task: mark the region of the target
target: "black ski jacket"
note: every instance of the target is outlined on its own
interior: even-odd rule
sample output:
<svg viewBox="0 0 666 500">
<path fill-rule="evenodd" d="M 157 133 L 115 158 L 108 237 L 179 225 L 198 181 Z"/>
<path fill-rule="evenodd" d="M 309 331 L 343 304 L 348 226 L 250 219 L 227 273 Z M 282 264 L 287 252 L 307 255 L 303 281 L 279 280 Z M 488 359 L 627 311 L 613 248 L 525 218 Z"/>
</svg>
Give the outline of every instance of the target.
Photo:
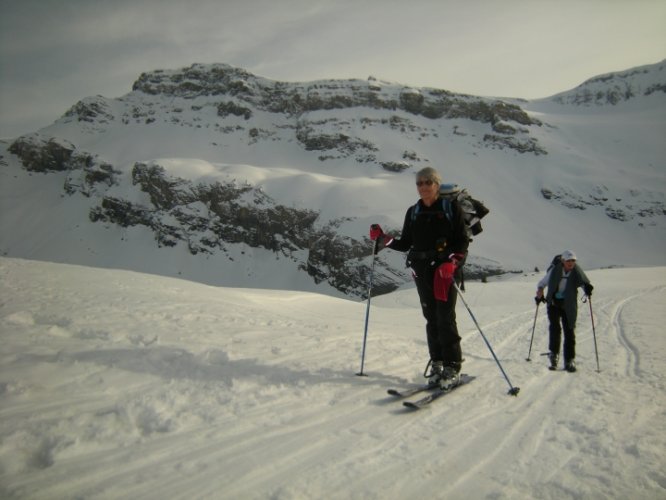
<svg viewBox="0 0 666 500">
<path fill-rule="evenodd" d="M 451 203 L 452 213 L 452 221 L 443 209 L 441 200 L 439 198 L 429 207 L 425 206 L 421 200 L 418 201 L 418 209 L 414 215 L 415 206 L 411 206 L 406 213 L 400 238 L 394 238 L 388 247 L 394 250 L 405 252 L 410 251 L 410 255 L 416 258 L 427 258 L 436 257 L 440 260 L 446 260 L 451 253 L 466 255 L 469 244 L 469 240 L 465 228 L 463 213 L 456 201 Z M 446 245 L 442 245 L 444 241 Z"/>
</svg>

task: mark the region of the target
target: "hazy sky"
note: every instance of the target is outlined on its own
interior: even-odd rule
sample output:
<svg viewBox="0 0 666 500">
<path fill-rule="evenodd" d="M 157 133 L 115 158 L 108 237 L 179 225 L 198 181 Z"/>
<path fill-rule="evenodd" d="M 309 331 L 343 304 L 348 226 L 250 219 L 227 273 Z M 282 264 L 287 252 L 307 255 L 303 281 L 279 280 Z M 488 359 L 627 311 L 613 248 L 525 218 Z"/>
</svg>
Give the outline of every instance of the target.
<svg viewBox="0 0 666 500">
<path fill-rule="evenodd" d="M 118 97 L 129 92 L 134 81 L 144 71 L 181 68 L 194 63 L 228 63 L 267 78 L 286 81 L 304 81 L 327 78 L 365 78 L 371 76 L 412 86 L 425 86 L 485 96 L 540 98 L 570 89 L 599 74 L 660 62 L 666 58 L 666 0 L 4 0 L 0 0 L 0 137 L 14 137 L 50 124 L 80 99 L 94 95 Z"/>
</svg>

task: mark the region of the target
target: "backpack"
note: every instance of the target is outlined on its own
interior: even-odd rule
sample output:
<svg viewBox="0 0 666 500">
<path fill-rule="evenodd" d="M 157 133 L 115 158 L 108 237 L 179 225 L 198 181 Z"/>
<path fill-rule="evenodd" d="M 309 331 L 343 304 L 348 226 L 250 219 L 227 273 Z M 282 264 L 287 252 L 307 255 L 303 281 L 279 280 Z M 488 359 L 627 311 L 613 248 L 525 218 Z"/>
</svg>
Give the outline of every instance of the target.
<svg viewBox="0 0 666 500">
<path fill-rule="evenodd" d="M 547 269 L 547 273 L 548 272 L 554 267 L 558 264 L 562 262 L 561 254 L 558 254 L 553 257 L 553 258 Z"/>
<path fill-rule="evenodd" d="M 453 215 L 451 205 L 453 201 L 457 201 L 460 208 L 463 212 L 463 216 L 466 232 L 470 242 L 472 241 L 472 236 L 482 233 L 481 219 L 489 213 L 489 209 L 480 201 L 473 198 L 465 188 L 461 188 L 456 184 L 441 184 L 439 193 L 443 211 L 451 222 L 453 219 Z M 412 211 L 412 220 L 416 219 L 419 209 L 419 204 L 416 203 Z"/>
</svg>

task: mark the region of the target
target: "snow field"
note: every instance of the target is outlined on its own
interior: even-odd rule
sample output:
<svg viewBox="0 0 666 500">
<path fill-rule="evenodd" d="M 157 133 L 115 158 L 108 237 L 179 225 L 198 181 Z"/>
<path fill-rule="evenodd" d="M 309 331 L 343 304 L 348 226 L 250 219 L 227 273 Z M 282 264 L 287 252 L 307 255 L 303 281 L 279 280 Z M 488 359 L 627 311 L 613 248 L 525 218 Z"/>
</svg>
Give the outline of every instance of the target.
<svg viewBox="0 0 666 500">
<path fill-rule="evenodd" d="M 463 370 L 478 379 L 419 412 L 409 412 L 385 390 L 419 382 L 428 354 L 415 290 L 408 289 L 372 299 L 365 364 L 366 377 L 358 377 L 366 303 L 303 292 L 218 288 L 191 282 L 124 271 L 0 258 L 0 337 L 0 495 L 4 498 L 269 498 L 399 499 L 406 498 L 662 498 L 665 493 L 666 406 L 663 362 L 666 346 L 661 330 L 665 319 L 666 268 L 608 269 L 587 272 L 595 287 L 593 304 L 600 369 L 598 373 L 588 303 L 579 304 L 577 374 L 546 370 L 547 320 L 543 305 L 538 312 L 530 363 L 526 361 L 534 316 L 534 289 L 540 275 L 531 274 L 485 283 L 468 282 L 465 298 L 513 384 L 521 388 L 518 397 L 507 396 L 508 386 L 461 301 L 457 309 L 465 359 Z"/>
</svg>

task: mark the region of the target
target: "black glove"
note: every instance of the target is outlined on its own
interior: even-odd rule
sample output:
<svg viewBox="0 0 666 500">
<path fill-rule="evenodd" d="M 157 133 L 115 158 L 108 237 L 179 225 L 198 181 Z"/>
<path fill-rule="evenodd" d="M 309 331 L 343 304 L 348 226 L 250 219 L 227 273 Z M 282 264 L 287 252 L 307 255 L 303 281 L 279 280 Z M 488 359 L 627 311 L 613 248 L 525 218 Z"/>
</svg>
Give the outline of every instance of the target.
<svg viewBox="0 0 666 500">
<path fill-rule="evenodd" d="M 538 297 L 536 295 L 534 299 L 537 306 L 541 303 L 545 303 L 546 301 L 545 297 Z"/>
<path fill-rule="evenodd" d="M 592 294 L 593 288 L 594 288 L 592 284 L 588 283 L 584 284 L 584 291 L 587 296 L 591 296 Z"/>
</svg>

